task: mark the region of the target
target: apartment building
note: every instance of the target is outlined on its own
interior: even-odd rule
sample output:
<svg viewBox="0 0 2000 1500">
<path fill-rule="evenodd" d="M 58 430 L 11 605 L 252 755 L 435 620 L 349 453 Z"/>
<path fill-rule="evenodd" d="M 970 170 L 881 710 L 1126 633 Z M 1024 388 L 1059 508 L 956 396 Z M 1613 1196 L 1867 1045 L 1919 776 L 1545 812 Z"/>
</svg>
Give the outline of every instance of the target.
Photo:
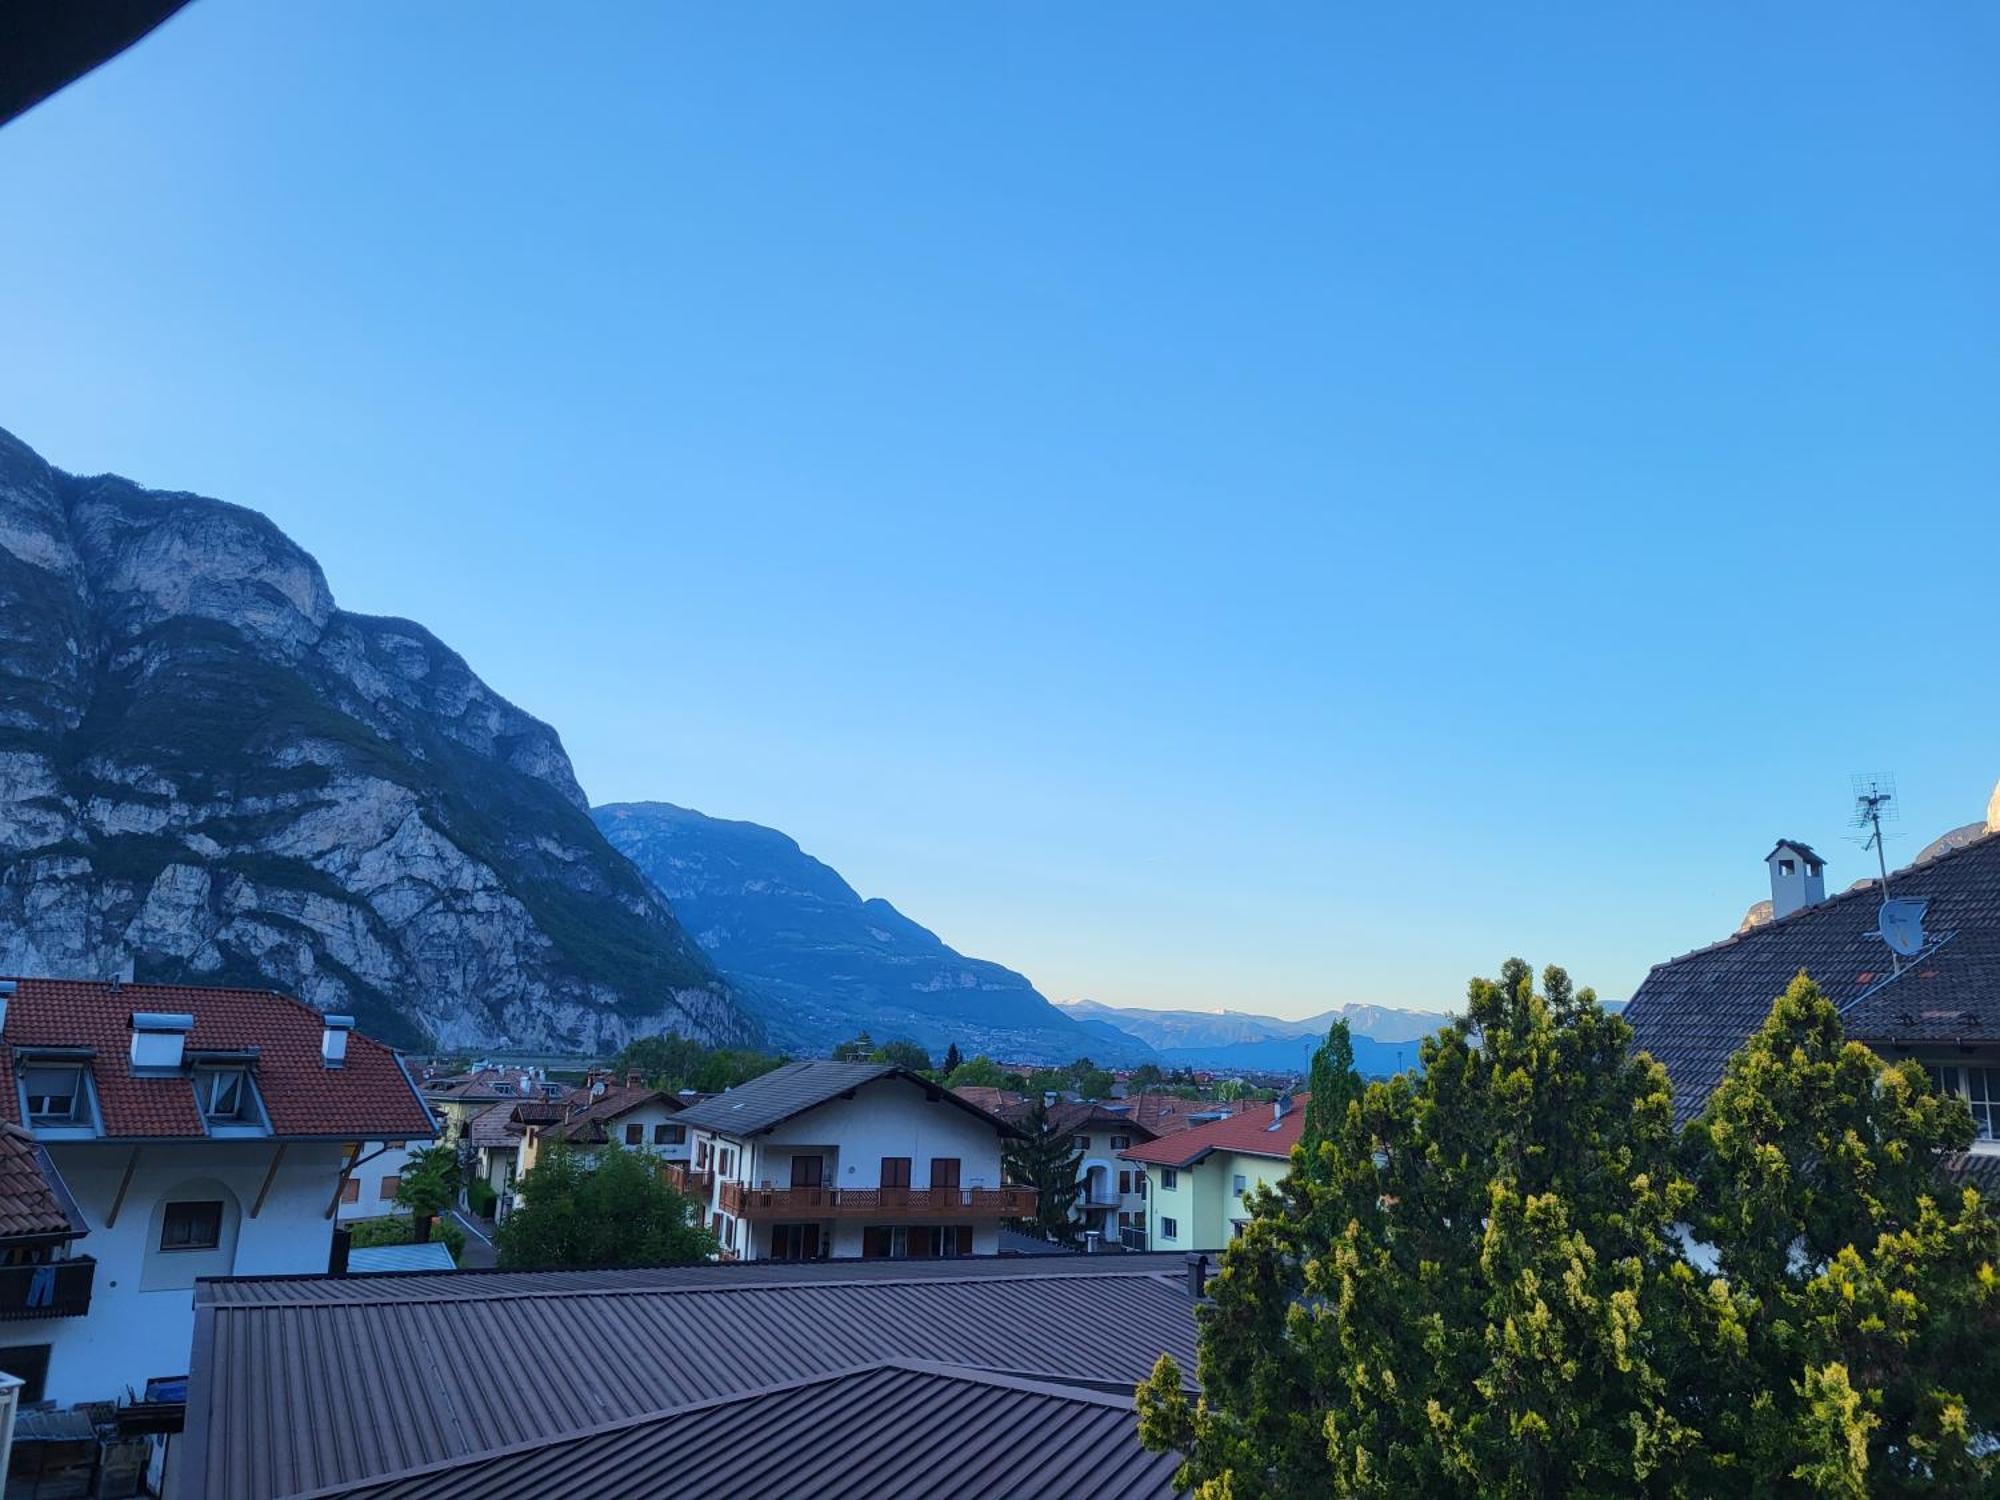
<svg viewBox="0 0 2000 1500">
<path fill-rule="evenodd" d="M 1251 1219 L 1247 1198 L 1257 1185 L 1275 1185 L 1289 1170 L 1290 1151 L 1300 1138 L 1306 1095 L 1289 1096 L 1137 1145 L 1121 1153 L 1121 1159 L 1146 1173 L 1145 1243 L 1134 1247 L 1158 1251 L 1189 1251 L 1222 1249 Z"/>
<path fill-rule="evenodd" d="M 681 1119 L 686 1103 L 675 1094 L 647 1087 L 638 1071 L 629 1071 L 621 1084 L 604 1073 L 590 1073 L 583 1086 L 549 1109 L 515 1111 L 523 1125 L 518 1170 L 522 1176 L 533 1168 L 541 1152 L 554 1142 L 586 1153 L 612 1146 L 644 1151 L 663 1161 L 684 1164 L 689 1156 L 688 1129 Z"/>
<path fill-rule="evenodd" d="M 997 1253 L 1000 1221 L 1033 1214 L 1035 1191 L 1004 1184 L 1001 1149 L 1017 1128 L 917 1073 L 894 1065 L 805 1061 L 792 1063 L 687 1109 L 678 1117 L 689 1133 L 690 1160 L 673 1175 L 698 1199 L 727 1256 L 734 1259 L 913 1258 Z"/>
<path fill-rule="evenodd" d="M 0 1370 L 24 1380 L 23 1400 L 124 1402 L 136 1395 L 149 1423 L 173 1422 L 193 1331 L 192 1289 L 198 1276 L 325 1272 L 337 1210 L 363 1139 L 421 1141 L 433 1134 L 432 1120 L 396 1053 L 352 1030 L 352 1022 L 271 992 L 23 978 L 0 983 L 0 1233 Z"/>
</svg>

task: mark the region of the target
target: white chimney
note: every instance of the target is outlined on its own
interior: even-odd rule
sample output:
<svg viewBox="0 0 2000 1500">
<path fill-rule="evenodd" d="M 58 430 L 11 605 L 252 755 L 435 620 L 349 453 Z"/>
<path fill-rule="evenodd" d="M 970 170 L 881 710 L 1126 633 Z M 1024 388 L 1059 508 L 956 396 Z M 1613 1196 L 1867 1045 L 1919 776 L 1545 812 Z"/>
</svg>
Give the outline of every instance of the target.
<svg viewBox="0 0 2000 1500">
<path fill-rule="evenodd" d="M 1782 919 L 1807 906 L 1819 903 L 1825 899 L 1824 862 L 1808 845 L 1781 839 L 1765 859 L 1769 868 L 1773 920 Z"/>
<path fill-rule="evenodd" d="M 130 1014 L 131 1037 L 129 1062 L 135 1071 L 177 1071 L 182 1066 L 185 1040 L 194 1023 L 193 1015 L 185 1013 L 134 1012 Z"/>
<path fill-rule="evenodd" d="M 347 1055 L 348 1035 L 355 1025 L 353 1016 L 328 1014 L 323 1017 L 324 1028 L 322 1035 L 322 1062 L 329 1069 L 343 1066 Z"/>
<path fill-rule="evenodd" d="M 0 1033 L 4 1032 L 5 1022 L 8 1004 L 16 989 L 16 982 L 12 980 L 0 980 Z"/>
</svg>

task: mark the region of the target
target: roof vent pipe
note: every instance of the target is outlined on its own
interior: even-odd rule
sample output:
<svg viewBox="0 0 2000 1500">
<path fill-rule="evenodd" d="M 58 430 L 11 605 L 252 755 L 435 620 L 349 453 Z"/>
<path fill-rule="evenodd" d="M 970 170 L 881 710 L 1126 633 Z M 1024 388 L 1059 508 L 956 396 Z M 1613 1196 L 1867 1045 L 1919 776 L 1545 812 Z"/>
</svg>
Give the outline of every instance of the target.
<svg viewBox="0 0 2000 1500">
<path fill-rule="evenodd" d="M 341 1068 L 346 1061 L 349 1035 L 356 1023 L 351 1015 L 326 1014 L 323 1018 L 323 1026 L 321 1052 L 323 1064 L 328 1068 Z"/>
<path fill-rule="evenodd" d="M 182 1066 L 186 1036 L 194 1026 L 194 1016 L 186 1013 L 135 1012 L 130 1014 L 130 1064 L 135 1071 L 177 1070 Z"/>
</svg>

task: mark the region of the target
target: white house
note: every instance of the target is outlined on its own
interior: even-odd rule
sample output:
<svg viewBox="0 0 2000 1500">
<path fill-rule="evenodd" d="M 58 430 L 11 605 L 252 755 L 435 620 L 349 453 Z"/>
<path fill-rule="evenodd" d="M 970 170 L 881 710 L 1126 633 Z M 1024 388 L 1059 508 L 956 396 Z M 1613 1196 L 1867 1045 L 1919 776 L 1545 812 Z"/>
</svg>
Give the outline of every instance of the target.
<svg viewBox="0 0 2000 1500">
<path fill-rule="evenodd" d="M 644 1151 L 666 1162 L 685 1163 L 689 1157 L 688 1130 L 680 1119 L 685 1103 L 676 1095 L 646 1086 L 635 1070 L 620 1085 L 605 1074 L 589 1073 L 583 1086 L 544 1113 L 552 1119 L 530 1114 L 525 1107 L 517 1107 L 515 1115 L 524 1125 L 518 1170 L 521 1175 L 532 1169 L 543 1150 L 555 1142 L 586 1153 L 612 1145 Z"/>
<path fill-rule="evenodd" d="M 1035 1191 L 1004 1184 L 1002 1146 L 1016 1128 L 917 1073 L 892 1065 L 805 1061 L 792 1063 L 684 1110 L 679 1121 L 688 1128 L 692 1158 L 677 1178 L 696 1196 L 729 1257 L 746 1260 L 836 1257 L 905 1258 L 996 1253 L 1001 1219 L 1033 1215 Z"/>
<path fill-rule="evenodd" d="M 344 1182 L 337 1210 L 337 1220 L 342 1223 L 397 1213 L 396 1197 L 403 1174 L 413 1150 L 423 1149 L 429 1141 L 418 1140 L 414 1145 L 407 1139 L 364 1142 Z"/>
<path fill-rule="evenodd" d="M 0 1325 L 0 1370 L 25 1380 L 25 1400 L 122 1402 L 154 1392 L 170 1405 L 188 1368 L 196 1277 L 324 1272 L 348 1168 L 365 1138 L 419 1141 L 433 1133 L 431 1119 L 395 1052 L 352 1031 L 352 1022 L 269 992 L 22 978 L 0 985 L 0 1121 L 25 1129 L 46 1169 L 51 1191 L 73 1216 L 78 1233 L 44 1248 L 55 1281 Z M 19 1271 L 33 1283 L 33 1260 L 27 1265 L 0 1264 L 0 1278 Z"/>
</svg>

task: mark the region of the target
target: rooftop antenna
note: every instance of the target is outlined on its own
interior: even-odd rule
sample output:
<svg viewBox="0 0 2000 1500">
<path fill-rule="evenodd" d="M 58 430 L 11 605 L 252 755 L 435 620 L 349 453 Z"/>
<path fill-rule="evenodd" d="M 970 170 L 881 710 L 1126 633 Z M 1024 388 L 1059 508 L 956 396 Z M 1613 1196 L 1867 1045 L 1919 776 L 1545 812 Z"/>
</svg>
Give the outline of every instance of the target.
<svg viewBox="0 0 2000 1500">
<path fill-rule="evenodd" d="M 1893 776 L 1883 773 L 1863 773 L 1852 777 L 1855 800 L 1853 826 L 1866 832 L 1861 841 L 1863 849 L 1877 852 L 1883 894 L 1886 901 L 1890 893 L 1882 827 L 1883 823 L 1898 821 L 1899 813 Z"/>
<path fill-rule="evenodd" d="M 1901 976 L 1906 959 L 1914 961 L 1928 951 L 1948 941 L 1956 933 L 1945 933 L 1933 939 L 1924 932 L 1923 921 L 1930 899 L 1898 899 L 1893 894 L 1886 865 L 1884 824 L 1898 819 L 1894 778 L 1881 772 L 1854 776 L 1855 807 L 1853 826 L 1865 831 L 1861 846 L 1877 853 L 1881 895 L 1877 930 L 1867 935 L 1881 939 L 1890 950 L 1892 973 L 1841 1008 L 1843 1012 L 1875 990 Z"/>
</svg>

